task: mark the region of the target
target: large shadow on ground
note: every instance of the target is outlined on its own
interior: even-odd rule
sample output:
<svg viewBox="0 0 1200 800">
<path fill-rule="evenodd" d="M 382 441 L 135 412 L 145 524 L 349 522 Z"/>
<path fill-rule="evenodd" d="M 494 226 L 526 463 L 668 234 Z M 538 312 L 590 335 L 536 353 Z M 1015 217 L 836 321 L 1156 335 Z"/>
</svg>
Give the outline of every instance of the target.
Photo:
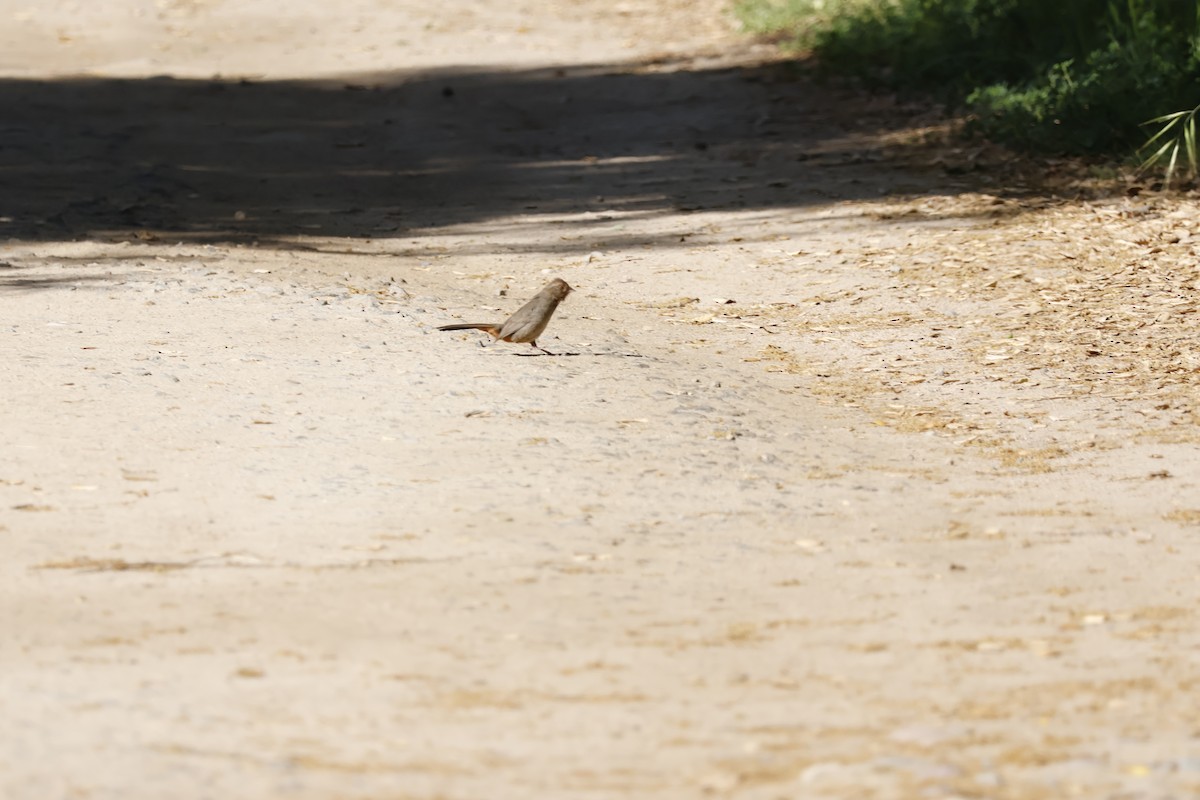
<svg viewBox="0 0 1200 800">
<path fill-rule="evenodd" d="M 803 82 L 776 81 L 770 68 L 681 69 L 659 63 L 503 72 L 465 69 L 409 74 L 384 74 L 346 81 L 203 81 L 167 79 L 0 80 L 0 236 L 34 241 L 166 234 L 196 241 L 283 241 L 296 236 L 385 236 L 518 214 L 582 213 L 614 209 L 651 214 L 705 209 L 776 208 L 903 191 L 937 191 L 935 186 L 898 185 L 878 166 L 857 160 L 847 135 L 903 120 L 902 116 L 838 112 L 836 94 Z M 860 171 L 862 179 L 822 180 L 818 172 L 838 163 Z"/>
</svg>

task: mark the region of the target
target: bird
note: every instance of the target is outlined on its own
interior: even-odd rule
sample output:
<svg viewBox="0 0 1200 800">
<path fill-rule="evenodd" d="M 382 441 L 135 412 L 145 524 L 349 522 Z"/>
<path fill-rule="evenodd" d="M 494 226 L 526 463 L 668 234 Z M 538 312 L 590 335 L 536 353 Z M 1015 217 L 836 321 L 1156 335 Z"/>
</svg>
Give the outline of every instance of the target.
<svg viewBox="0 0 1200 800">
<path fill-rule="evenodd" d="M 503 323 L 463 323 L 441 326 L 436 330 L 443 331 L 451 331 L 475 329 L 484 331 L 497 340 L 516 343 L 528 343 L 533 347 L 548 355 L 555 355 L 547 350 L 538 346 L 536 340 L 546 328 L 556 308 L 573 290 L 563 279 L 555 278 Z"/>
</svg>

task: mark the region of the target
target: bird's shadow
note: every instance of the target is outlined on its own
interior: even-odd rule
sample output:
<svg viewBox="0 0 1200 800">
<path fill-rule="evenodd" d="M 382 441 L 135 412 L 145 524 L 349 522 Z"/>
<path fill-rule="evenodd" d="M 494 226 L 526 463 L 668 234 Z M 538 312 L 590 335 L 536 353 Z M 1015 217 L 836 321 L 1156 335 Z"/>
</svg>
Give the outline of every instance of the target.
<svg viewBox="0 0 1200 800">
<path fill-rule="evenodd" d="M 533 357 L 553 357 L 608 356 L 635 358 L 645 358 L 641 353 L 597 352 L 569 352 L 551 353 L 547 352 L 537 353 L 519 353 L 511 353 L 511 355 L 524 358 Z"/>
</svg>

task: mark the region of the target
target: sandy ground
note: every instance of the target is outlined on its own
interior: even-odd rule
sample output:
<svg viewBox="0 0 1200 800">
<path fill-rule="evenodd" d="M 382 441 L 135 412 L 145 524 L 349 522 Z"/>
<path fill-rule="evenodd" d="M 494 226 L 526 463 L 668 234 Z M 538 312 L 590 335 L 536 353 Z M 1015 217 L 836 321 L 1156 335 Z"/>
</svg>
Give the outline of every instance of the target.
<svg viewBox="0 0 1200 800">
<path fill-rule="evenodd" d="M 910 148 L 925 111 L 785 78 L 771 49 L 739 39 L 719 2 L 184 2 L 31 3 L 0 1 L 0 298 L 5 359 L 0 432 L 0 713 L 0 794 L 7 798 L 1182 798 L 1200 795 L 1199 461 L 1196 200 L 1188 197 L 1051 196 L 1000 172 L 993 151 Z M 502 319 L 553 275 L 577 287 L 542 340 L 556 358 L 433 329 L 456 319 Z"/>
</svg>

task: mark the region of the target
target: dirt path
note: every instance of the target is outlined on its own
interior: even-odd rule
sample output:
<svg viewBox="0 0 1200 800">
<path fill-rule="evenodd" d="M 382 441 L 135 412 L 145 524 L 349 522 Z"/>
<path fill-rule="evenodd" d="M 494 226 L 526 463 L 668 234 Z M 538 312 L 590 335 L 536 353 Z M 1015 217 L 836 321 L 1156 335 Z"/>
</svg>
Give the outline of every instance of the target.
<svg viewBox="0 0 1200 800">
<path fill-rule="evenodd" d="M 0 155 L 0 290 L 6 358 L 0 448 L 2 583 L 0 795 L 12 798 L 695 798 L 1168 798 L 1200 793 L 1197 432 L 1194 198 L 1052 199 L 997 179 L 991 151 L 947 153 L 938 164 L 905 145 L 922 112 L 781 78 L 768 50 L 737 39 L 717 3 L 453 3 L 322 3 L 130 2 L 1 4 Z M 578 287 L 550 328 L 551 359 L 433 329 L 443 323 L 510 312 L 554 274 Z"/>
</svg>

